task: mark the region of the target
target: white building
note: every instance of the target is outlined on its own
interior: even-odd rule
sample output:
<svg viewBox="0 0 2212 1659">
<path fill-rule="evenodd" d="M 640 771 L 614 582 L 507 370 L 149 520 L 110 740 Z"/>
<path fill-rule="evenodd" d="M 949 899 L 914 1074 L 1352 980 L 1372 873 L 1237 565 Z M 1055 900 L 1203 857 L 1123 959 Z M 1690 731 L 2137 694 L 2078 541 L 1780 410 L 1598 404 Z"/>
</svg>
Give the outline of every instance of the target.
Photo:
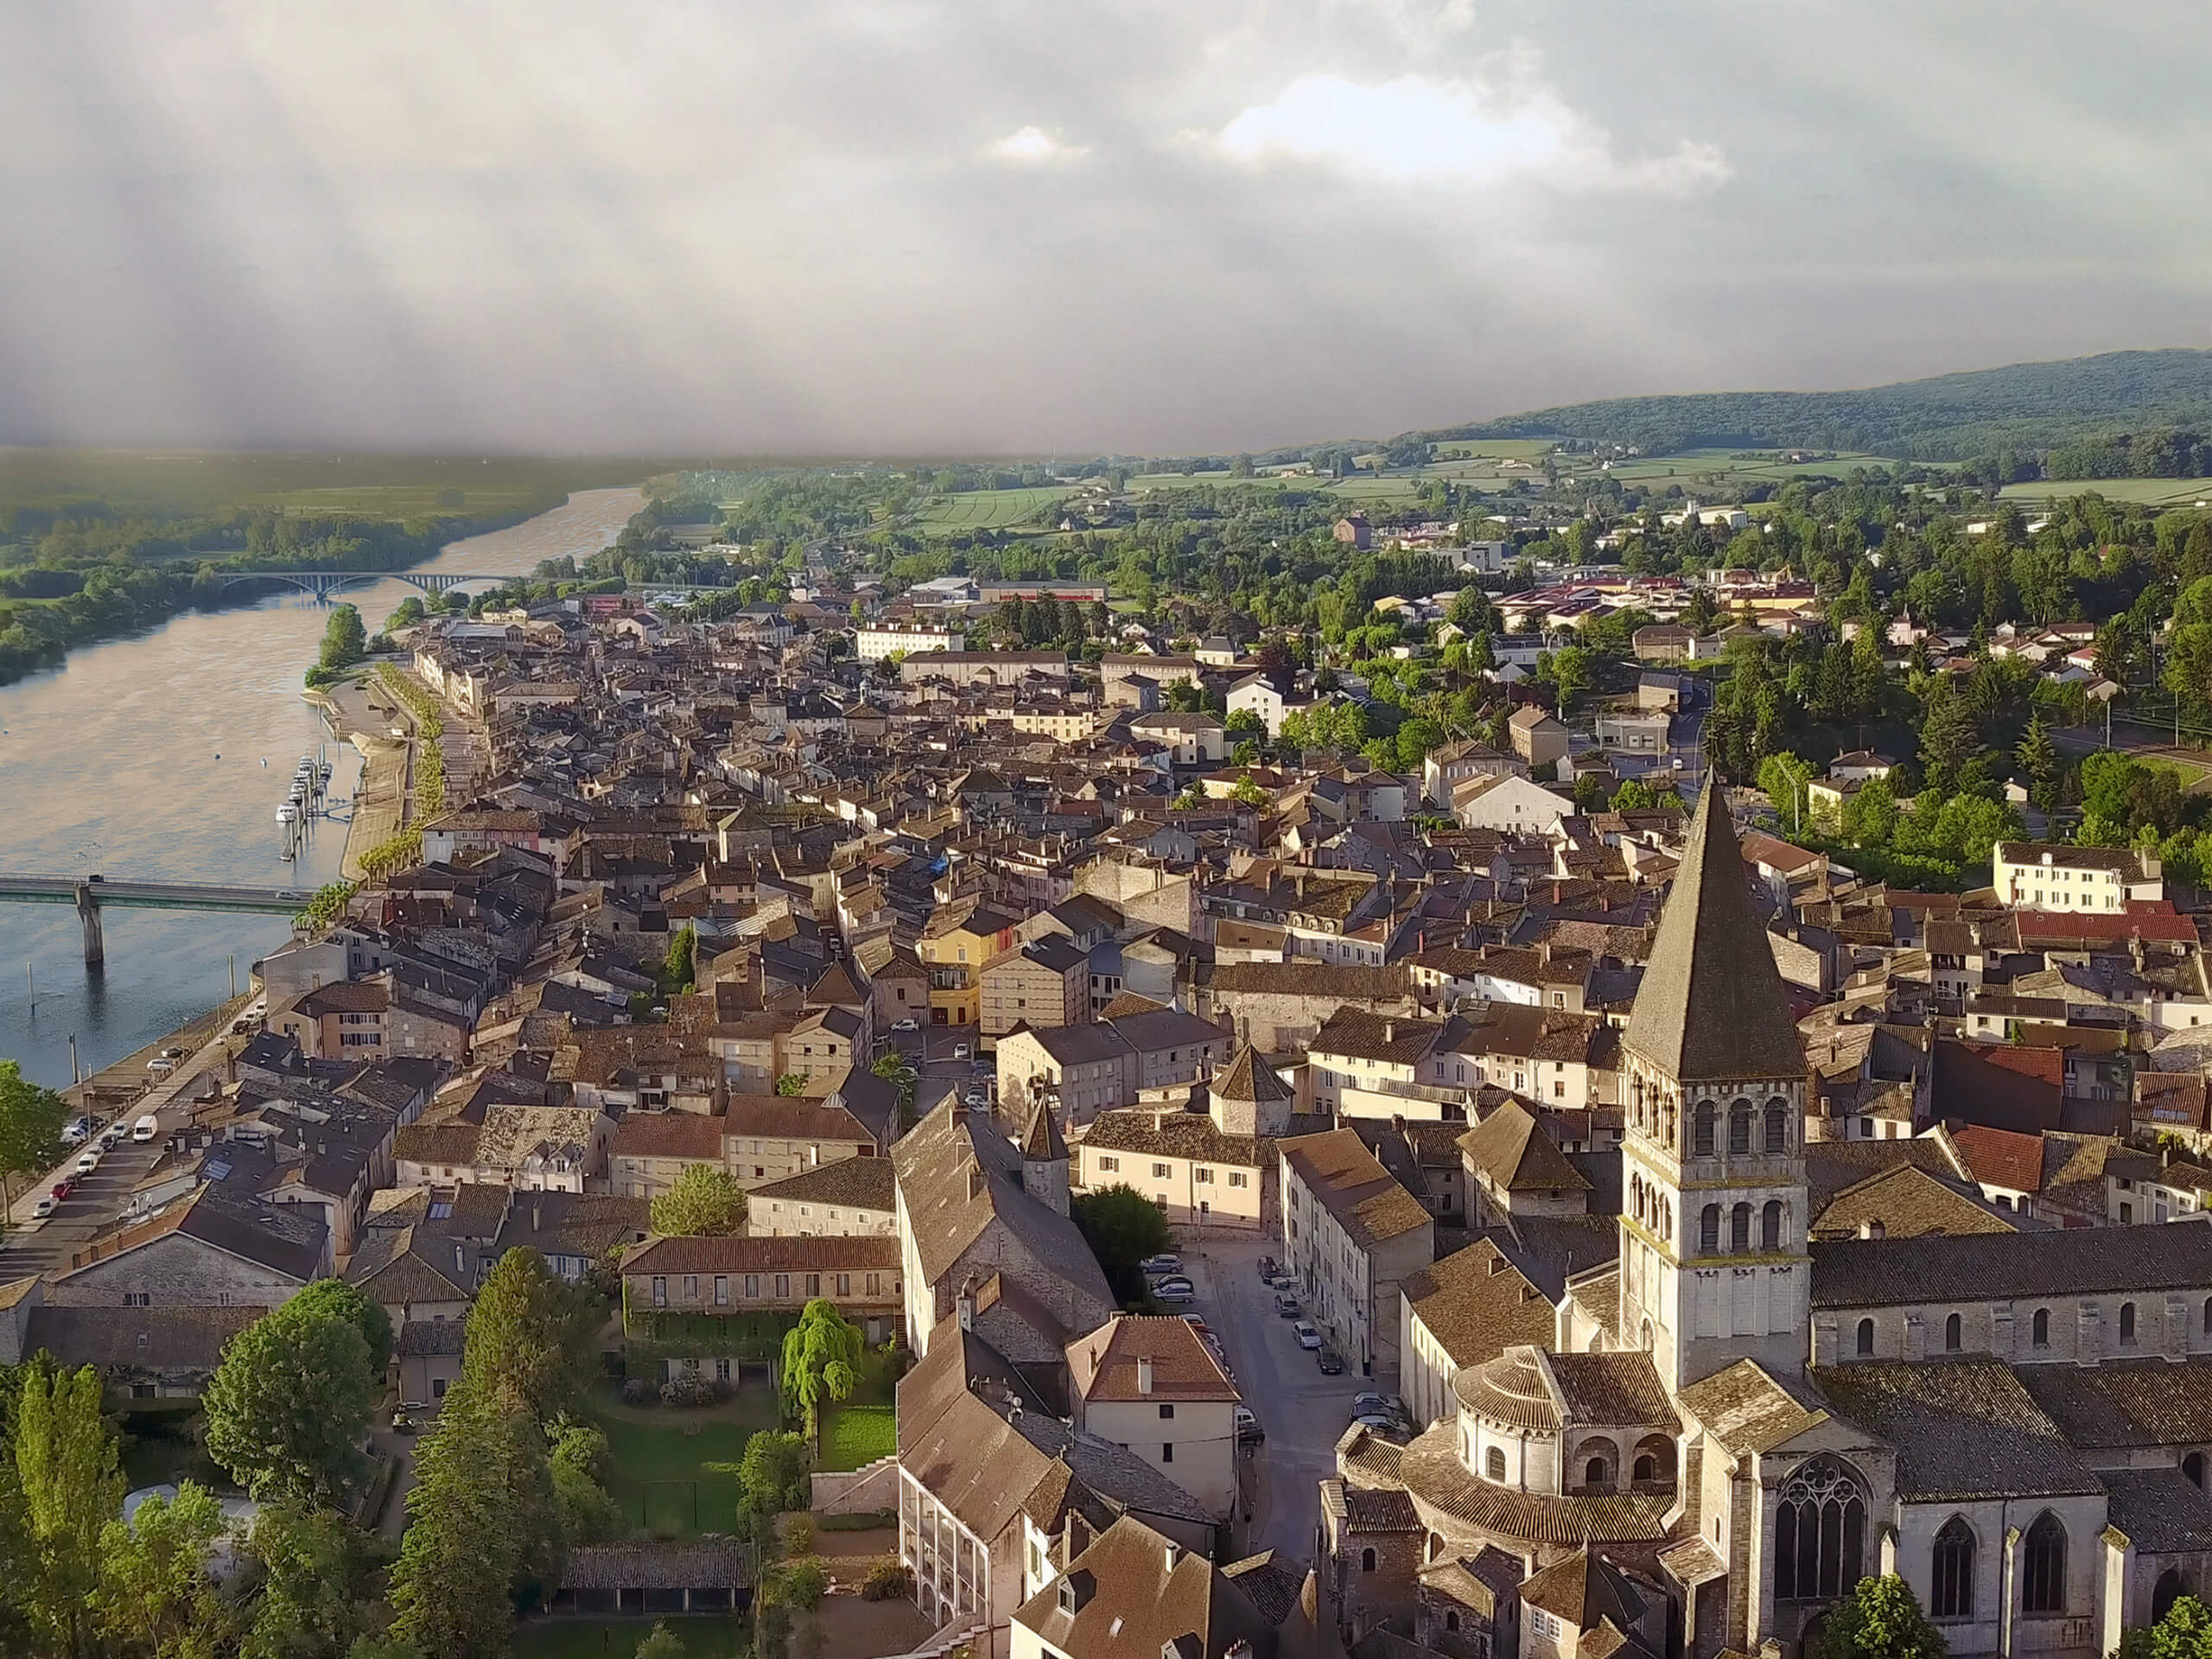
<svg viewBox="0 0 2212 1659">
<path fill-rule="evenodd" d="M 885 623 L 865 625 L 855 630 L 855 655 L 861 662 L 874 663 L 898 654 L 964 652 L 967 636 L 959 629 L 926 625 Z"/>
</svg>

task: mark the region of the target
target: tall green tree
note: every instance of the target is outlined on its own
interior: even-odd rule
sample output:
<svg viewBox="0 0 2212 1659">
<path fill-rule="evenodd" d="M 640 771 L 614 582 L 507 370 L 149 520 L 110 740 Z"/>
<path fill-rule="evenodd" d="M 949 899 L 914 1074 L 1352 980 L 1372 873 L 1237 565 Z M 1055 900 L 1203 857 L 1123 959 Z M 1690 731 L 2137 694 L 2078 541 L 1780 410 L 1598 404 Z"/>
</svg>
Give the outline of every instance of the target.
<svg viewBox="0 0 2212 1659">
<path fill-rule="evenodd" d="M 1921 730 L 1921 764 L 1924 785 L 1946 797 L 1957 787 L 1961 770 L 1980 748 L 1980 731 L 1975 712 L 1965 694 L 1949 686 L 1930 689 Z"/>
<path fill-rule="evenodd" d="M 1813 1648 L 1812 1659 L 1948 1659 L 1948 1643 L 1938 1629 L 1925 1617 L 1907 1582 L 1896 1574 L 1865 1579 L 1831 1607 Z"/>
<path fill-rule="evenodd" d="M 871 1067 L 874 1075 L 893 1084 L 899 1090 L 899 1109 L 902 1125 L 912 1126 L 918 1084 L 918 1075 L 911 1059 L 902 1052 L 894 1049 L 879 1057 Z"/>
<path fill-rule="evenodd" d="M 368 1372 L 373 1383 L 381 1383 L 396 1347 L 391 1319 L 382 1305 L 359 1287 L 335 1277 L 314 1281 L 281 1304 L 282 1310 L 294 1313 L 321 1313 L 345 1319 L 360 1333 L 366 1347 Z"/>
<path fill-rule="evenodd" d="M 605 1489 L 613 1462 L 607 1434 L 594 1425 L 569 1424 L 556 1431 L 550 1455 L 550 1471 L 563 1541 L 569 1545 L 607 1541 L 620 1535 L 624 1524 L 622 1510 Z"/>
<path fill-rule="evenodd" d="M 209 1571 L 210 1554 L 228 1528 L 220 1506 L 207 1490 L 187 1481 L 173 1500 L 153 1495 L 143 1499 L 129 1522 L 116 1518 L 102 1529 L 100 1584 L 92 1599 L 107 1652 L 136 1659 L 218 1659 L 230 1652 L 235 1629 L 234 1610 L 219 1594 Z"/>
<path fill-rule="evenodd" d="M 101 1414 L 102 1382 L 90 1366 L 70 1374 L 36 1363 L 22 1370 L 11 1435 L 25 1530 L 33 1556 L 34 1592 L 25 1601 L 48 1651 L 60 1659 L 86 1659 L 101 1650 L 90 1599 L 99 1584 L 103 1530 L 119 1514 L 125 1487 L 119 1468 L 118 1443 Z"/>
<path fill-rule="evenodd" d="M 374 1397 L 368 1344 L 350 1319 L 312 1306 L 293 1311 L 287 1303 L 233 1336 L 203 1395 L 208 1453 L 260 1500 L 336 1504 L 365 1477 L 367 1465 L 360 1446 Z"/>
<path fill-rule="evenodd" d="M 60 1149 L 60 1135 L 67 1115 L 66 1103 L 57 1092 L 24 1078 L 18 1061 L 0 1061 L 0 1214 L 12 1200 L 14 1181 L 19 1175 L 40 1173 L 52 1166 Z"/>
<path fill-rule="evenodd" d="M 2030 798 L 2038 810 L 2049 814 L 2057 807 L 2057 786 L 2062 760 L 2039 711 L 2032 717 L 2015 752 L 2015 760 L 2029 783 Z"/>
<path fill-rule="evenodd" d="M 1171 1239 L 1165 1215 L 1150 1198 L 1123 1183 L 1077 1196 L 1072 1205 L 1071 1215 L 1117 1294 L 1128 1301 L 1142 1294 L 1142 1279 L 1137 1265 L 1148 1256 L 1165 1251 Z"/>
<path fill-rule="evenodd" d="M 549 1423 L 573 1405 L 589 1371 L 594 1308 L 587 1294 L 560 1281 L 537 1250 L 522 1247 L 505 1251 L 486 1280 L 467 1316 L 461 1376 L 483 1398 L 528 1414 L 539 1424 Z"/>
<path fill-rule="evenodd" d="M 247 1549 L 262 1571 L 262 1588 L 239 1652 L 239 1659 L 341 1659 L 354 1642 L 366 1634 L 372 1613 L 365 1580 L 373 1563 L 368 1540 L 336 1513 L 284 1503 L 264 1507 L 256 1517 Z"/>
<path fill-rule="evenodd" d="M 321 649 L 320 666 L 326 671 L 338 671 L 360 660 L 366 652 L 367 635 L 359 608 L 351 604 L 340 603 L 333 607 Z"/>
<path fill-rule="evenodd" d="M 807 1303 L 798 1325 L 786 1332 L 782 1350 L 781 1383 L 787 1410 L 795 1409 L 803 1414 L 808 1440 L 818 1443 L 822 1402 L 848 1399 L 856 1387 L 866 1342 L 860 1329 L 842 1317 L 834 1302 L 818 1298 Z"/>
<path fill-rule="evenodd" d="M 742 1232 L 747 1214 L 745 1192 L 721 1166 L 705 1163 L 687 1164 L 667 1190 L 652 1199 L 649 1209 L 652 1231 L 668 1236 L 728 1236 Z"/>
<path fill-rule="evenodd" d="M 791 1510 L 807 1509 L 810 1501 L 810 1473 L 813 1460 L 811 1449 L 805 1439 L 795 1433 L 761 1430 L 750 1438 L 740 1465 L 740 1481 L 746 1509 L 757 1515 L 771 1516 Z"/>
</svg>

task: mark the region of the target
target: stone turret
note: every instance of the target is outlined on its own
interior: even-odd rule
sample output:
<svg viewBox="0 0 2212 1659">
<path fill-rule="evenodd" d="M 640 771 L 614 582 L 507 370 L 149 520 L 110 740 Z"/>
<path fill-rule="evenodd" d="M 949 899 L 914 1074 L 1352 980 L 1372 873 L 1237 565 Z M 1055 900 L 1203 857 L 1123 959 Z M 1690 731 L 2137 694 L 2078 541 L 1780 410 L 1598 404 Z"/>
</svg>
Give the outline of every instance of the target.
<svg viewBox="0 0 2212 1659">
<path fill-rule="evenodd" d="M 1040 1100 L 1032 1109 L 1029 1123 L 1020 1143 L 1024 1189 L 1028 1194 L 1065 1217 L 1071 1209 L 1068 1148 L 1047 1103 Z"/>
</svg>

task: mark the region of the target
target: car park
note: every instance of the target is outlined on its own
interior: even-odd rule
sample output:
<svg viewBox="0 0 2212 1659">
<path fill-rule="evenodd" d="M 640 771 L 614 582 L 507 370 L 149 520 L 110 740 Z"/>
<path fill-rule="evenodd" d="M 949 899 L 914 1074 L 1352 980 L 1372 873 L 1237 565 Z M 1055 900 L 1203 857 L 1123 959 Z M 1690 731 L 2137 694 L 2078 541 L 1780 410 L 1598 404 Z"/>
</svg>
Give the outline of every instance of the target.
<svg viewBox="0 0 2212 1659">
<path fill-rule="evenodd" d="M 1169 1252 L 1148 1257 L 1140 1263 L 1141 1269 L 1148 1274 L 1180 1274 L 1185 1268 L 1180 1256 Z"/>
<path fill-rule="evenodd" d="M 1300 1320 L 1294 1325 L 1294 1333 L 1300 1347 L 1308 1350 L 1319 1350 L 1322 1345 L 1322 1340 L 1317 1328 L 1309 1322 Z"/>
<path fill-rule="evenodd" d="M 1265 1440 L 1264 1430 L 1255 1415 L 1249 1408 L 1240 1405 L 1235 1408 L 1235 1433 L 1239 1442 L 1256 1442 Z"/>
<path fill-rule="evenodd" d="M 1317 1355 L 1317 1363 L 1319 1370 L 1325 1375 L 1339 1375 L 1344 1370 L 1344 1362 L 1341 1357 L 1331 1351 L 1324 1350 Z"/>
<path fill-rule="evenodd" d="M 1166 1286 L 1175 1286 L 1185 1288 L 1195 1289 L 1193 1282 L 1185 1275 L 1179 1271 L 1153 1277 L 1151 1281 L 1155 1288 Z"/>
</svg>

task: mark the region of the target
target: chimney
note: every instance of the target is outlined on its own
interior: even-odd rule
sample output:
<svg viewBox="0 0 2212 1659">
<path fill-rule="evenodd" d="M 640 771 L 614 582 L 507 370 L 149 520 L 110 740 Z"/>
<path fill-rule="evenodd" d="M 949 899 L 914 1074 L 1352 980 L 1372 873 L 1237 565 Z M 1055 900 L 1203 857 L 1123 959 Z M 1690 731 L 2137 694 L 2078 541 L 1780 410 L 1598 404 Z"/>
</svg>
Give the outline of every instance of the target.
<svg viewBox="0 0 2212 1659">
<path fill-rule="evenodd" d="M 1154 1392 L 1154 1360 L 1147 1357 L 1141 1357 L 1136 1360 L 1137 1374 L 1137 1388 L 1140 1394 L 1148 1395 Z"/>
<path fill-rule="evenodd" d="M 982 1194 L 986 1182 L 985 1174 L 979 1163 L 970 1163 L 968 1171 L 968 1198 L 971 1202 Z"/>
<path fill-rule="evenodd" d="M 1181 1554 L 1179 1548 L 1174 1542 L 1167 1541 L 1164 1547 L 1165 1568 L 1171 1575 L 1178 1565 Z"/>
<path fill-rule="evenodd" d="M 957 1306 L 960 1329 L 965 1332 L 972 1331 L 976 1314 L 976 1303 L 972 1286 L 963 1287 L 958 1296 Z"/>
<path fill-rule="evenodd" d="M 1395 1021 L 1386 1019 L 1383 1024 L 1383 1037 L 1386 1044 L 1395 1041 Z"/>
<path fill-rule="evenodd" d="M 540 1230 L 542 1217 L 542 1202 L 534 1201 L 531 1206 L 531 1230 L 534 1234 Z"/>
</svg>

